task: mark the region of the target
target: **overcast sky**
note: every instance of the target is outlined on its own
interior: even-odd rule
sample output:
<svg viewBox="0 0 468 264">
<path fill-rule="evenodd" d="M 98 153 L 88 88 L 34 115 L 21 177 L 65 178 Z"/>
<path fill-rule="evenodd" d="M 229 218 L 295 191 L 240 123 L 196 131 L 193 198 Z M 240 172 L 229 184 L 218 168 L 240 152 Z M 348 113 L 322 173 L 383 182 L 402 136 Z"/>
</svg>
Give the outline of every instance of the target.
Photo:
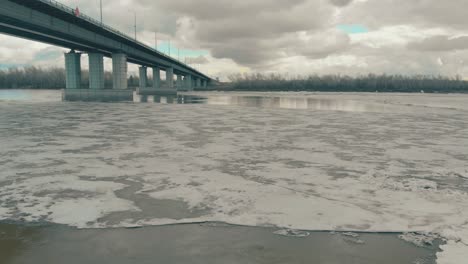
<svg viewBox="0 0 468 264">
<path fill-rule="evenodd" d="M 466 9 L 468 0 L 251 0 L 104 0 L 104 22 L 113 27 L 133 36 L 133 12 L 138 14 L 138 39 L 154 47 L 156 31 L 160 51 L 168 52 L 168 40 L 171 40 L 171 56 L 189 60 L 203 71 L 214 77 L 226 78 L 229 74 L 241 72 L 272 72 L 292 75 L 325 74 L 333 73 L 354 75 L 371 73 L 426 74 L 460 75 L 468 79 L 468 19 Z M 62 66 L 64 49 L 0 35 L 0 68 L 18 65 Z M 82 12 L 99 19 L 99 0 L 61 0 L 66 4 L 79 7 Z"/>
</svg>

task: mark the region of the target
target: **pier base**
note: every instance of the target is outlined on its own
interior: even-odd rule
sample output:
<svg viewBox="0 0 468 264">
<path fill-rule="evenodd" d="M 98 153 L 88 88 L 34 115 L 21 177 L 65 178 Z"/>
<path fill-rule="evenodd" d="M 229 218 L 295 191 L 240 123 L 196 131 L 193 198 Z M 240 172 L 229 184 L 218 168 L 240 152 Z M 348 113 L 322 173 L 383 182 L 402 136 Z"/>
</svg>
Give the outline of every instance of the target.
<svg viewBox="0 0 468 264">
<path fill-rule="evenodd" d="M 138 89 L 137 90 L 137 94 L 140 95 L 146 96 L 151 95 L 171 96 L 175 96 L 177 95 L 177 91 L 175 89 L 171 88 L 161 88 L 157 89 L 149 88 L 140 88 Z"/>
<path fill-rule="evenodd" d="M 91 89 L 63 89 L 62 92 L 62 98 L 64 101 L 87 102 L 123 102 L 127 101 L 129 102 L 133 102 L 134 94 L 133 90 L 123 90 L 109 89 L 105 90 Z"/>
</svg>

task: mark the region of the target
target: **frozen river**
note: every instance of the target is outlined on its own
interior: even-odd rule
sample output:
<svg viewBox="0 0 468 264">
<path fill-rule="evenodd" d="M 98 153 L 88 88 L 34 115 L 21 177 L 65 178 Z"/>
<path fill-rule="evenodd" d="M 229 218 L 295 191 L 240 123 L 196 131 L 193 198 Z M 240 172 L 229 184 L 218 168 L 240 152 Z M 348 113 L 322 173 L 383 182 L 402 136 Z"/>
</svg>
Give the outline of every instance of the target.
<svg viewBox="0 0 468 264">
<path fill-rule="evenodd" d="M 176 99 L 166 98 L 141 98 L 142 103 L 74 103 L 60 102 L 60 92 L 0 91 L 0 220 L 27 223 L 55 223 L 80 228 L 136 227 L 188 223 L 216 222 L 255 227 L 270 227 L 314 231 L 388 232 L 419 232 L 419 234 L 406 234 L 405 238 L 417 243 L 419 239 L 438 237 L 447 241 L 437 255 L 439 264 L 464 264 L 468 256 L 468 95 L 276 93 L 197 93 Z M 187 104 L 166 104 L 170 102 L 183 102 Z"/>
</svg>

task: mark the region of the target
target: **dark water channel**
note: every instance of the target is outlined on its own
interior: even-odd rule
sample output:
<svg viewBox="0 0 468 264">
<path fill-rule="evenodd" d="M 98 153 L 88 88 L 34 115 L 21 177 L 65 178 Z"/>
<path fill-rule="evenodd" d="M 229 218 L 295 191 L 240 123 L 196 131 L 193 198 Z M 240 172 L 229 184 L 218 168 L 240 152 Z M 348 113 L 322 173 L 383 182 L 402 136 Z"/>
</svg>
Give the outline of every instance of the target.
<svg viewBox="0 0 468 264">
<path fill-rule="evenodd" d="M 136 229 L 100 229 L 82 230 L 61 226 L 26 226 L 14 224 L 0 224 L 0 264 L 32 263 L 67 264 L 98 263 L 195 263 L 199 264 L 216 263 L 259 263 L 272 264 L 279 263 L 350 264 L 434 264 L 437 245 L 424 248 L 414 246 L 398 238 L 396 234 L 362 234 L 358 236 L 326 232 L 313 232 L 307 237 L 292 237 L 275 234 L 275 229 L 233 226 L 215 223 L 209 223 L 140 228 Z"/>
<path fill-rule="evenodd" d="M 193 94 L 179 93 L 178 95 L 166 96 L 152 96 L 134 95 L 134 102 L 139 103 L 174 104 L 200 104 L 226 106 L 255 107 L 266 108 L 297 109 L 302 109 L 330 111 L 361 112 L 376 112 L 405 113 L 411 111 L 415 111 L 414 107 L 373 102 L 371 101 L 361 101 L 337 98 L 336 99 L 305 96 L 278 95 L 274 96 L 268 95 L 245 95 L 233 93 L 205 94 Z M 0 90 L 0 102 L 24 101 L 29 102 L 58 102 L 62 101 L 62 91 L 58 90 Z M 419 109 L 422 111 L 429 111 L 426 109 Z"/>
</svg>

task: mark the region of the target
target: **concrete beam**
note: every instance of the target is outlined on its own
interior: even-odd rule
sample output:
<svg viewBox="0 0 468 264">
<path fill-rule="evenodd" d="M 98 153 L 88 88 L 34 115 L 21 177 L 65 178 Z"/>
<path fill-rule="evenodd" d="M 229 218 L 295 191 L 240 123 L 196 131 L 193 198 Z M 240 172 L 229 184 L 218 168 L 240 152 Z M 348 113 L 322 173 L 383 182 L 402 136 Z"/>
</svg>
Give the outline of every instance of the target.
<svg viewBox="0 0 468 264">
<path fill-rule="evenodd" d="M 125 54 L 121 53 L 115 53 L 113 54 L 112 54 L 113 76 L 113 89 L 117 89 L 122 90 L 128 89 L 127 73 L 128 71 L 127 61 L 127 57 Z"/>
<path fill-rule="evenodd" d="M 81 87 L 81 54 L 76 52 L 72 50 L 71 52 L 65 54 L 65 58 L 66 80 L 66 89 L 80 89 Z"/>
<path fill-rule="evenodd" d="M 133 90 L 117 90 L 111 89 L 107 90 L 103 89 L 65 89 L 63 92 L 63 98 L 67 101 L 75 101 L 98 102 L 106 102 L 127 101 L 133 101 Z"/>
<path fill-rule="evenodd" d="M 99 53 L 90 53 L 88 54 L 89 60 L 89 88 L 92 89 L 104 89 L 105 83 L 104 68 L 104 64 L 103 59 L 104 55 Z"/>
</svg>

